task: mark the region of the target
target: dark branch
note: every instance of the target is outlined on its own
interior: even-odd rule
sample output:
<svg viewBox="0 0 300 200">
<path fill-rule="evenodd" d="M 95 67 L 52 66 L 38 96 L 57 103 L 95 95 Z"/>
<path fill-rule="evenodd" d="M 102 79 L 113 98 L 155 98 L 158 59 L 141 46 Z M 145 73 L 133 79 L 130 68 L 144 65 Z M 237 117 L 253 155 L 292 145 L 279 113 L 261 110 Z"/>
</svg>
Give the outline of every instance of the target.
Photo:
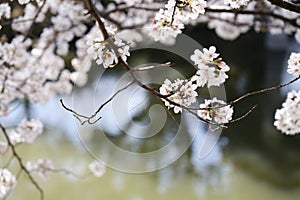
<svg viewBox="0 0 300 200">
<path fill-rule="evenodd" d="M 259 90 L 247 93 L 244 95 L 228 103 L 230 105 L 234 104 L 248 97 L 264 93 L 271 91 L 276 90 L 289 85 L 295 82 L 300 79 L 300 76 L 298 76 L 298 77 L 292 80 L 287 83 L 278 85 L 279 86 L 274 86 L 272 87 Z"/>
<path fill-rule="evenodd" d="M 94 18 L 96 20 L 103 35 L 104 39 L 105 40 L 109 38 L 109 35 L 102 20 L 101 19 L 101 18 L 97 10 L 94 5 L 93 6 L 92 0 L 86 0 L 84 1 L 86 6 L 90 13 Z"/>
<path fill-rule="evenodd" d="M 298 19 L 290 19 L 278 14 L 271 12 L 262 11 L 250 10 L 244 10 L 226 9 L 218 9 L 206 8 L 206 12 L 217 13 L 230 13 L 239 14 L 254 15 L 267 16 L 272 17 L 276 19 L 279 19 L 294 26 L 298 28 L 300 28 L 300 24 L 299 26 L 296 21 Z"/>
<path fill-rule="evenodd" d="M 300 6 L 297 5 L 283 0 L 267 0 L 272 4 L 273 4 L 277 6 L 293 12 L 300 13 Z"/>
<path fill-rule="evenodd" d="M 63 107 L 63 108 L 72 113 L 75 118 L 78 119 L 78 120 L 81 124 L 82 125 L 86 123 L 90 124 L 94 124 L 100 120 L 102 118 L 100 117 L 96 118 L 96 120 L 92 121 L 91 120 L 95 118 L 100 112 L 103 108 L 105 106 L 110 102 L 121 92 L 125 90 L 135 82 L 133 81 L 130 82 L 122 88 L 120 89 L 111 96 L 111 97 L 98 107 L 98 108 L 91 116 L 87 116 L 80 114 L 72 109 L 68 107 L 64 104 L 62 99 L 60 99 L 60 102 Z M 84 119 L 81 119 L 82 118 Z"/>
<path fill-rule="evenodd" d="M 15 148 L 15 147 L 10 140 L 5 128 L 0 124 L 0 127 L 10 148 L 11 148 L 13 155 L 17 160 L 20 167 L 22 171 L 26 172 L 25 173 L 28 177 L 31 182 L 39 192 L 40 194 L 40 199 L 43 200 L 44 198 L 44 192 L 43 190 L 32 176 L 30 173 L 30 171 L 28 171 L 20 156 L 17 152 Z"/>
</svg>

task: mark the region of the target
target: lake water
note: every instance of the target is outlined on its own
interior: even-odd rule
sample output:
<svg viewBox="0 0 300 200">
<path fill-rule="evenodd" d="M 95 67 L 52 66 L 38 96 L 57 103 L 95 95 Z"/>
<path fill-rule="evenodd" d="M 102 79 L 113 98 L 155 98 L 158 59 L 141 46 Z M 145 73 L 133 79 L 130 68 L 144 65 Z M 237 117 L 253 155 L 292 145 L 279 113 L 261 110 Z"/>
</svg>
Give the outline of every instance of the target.
<svg viewBox="0 0 300 200">
<path fill-rule="evenodd" d="M 178 200 L 182 199 L 197 200 L 215 200 L 219 199 L 230 200 L 264 200 L 268 199 L 277 200 L 287 199 L 292 200 L 298 200 L 300 196 L 300 187 L 281 187 L 265 179 L 273 168 L 258 155 L 250 152 L 241 152 L 241 155 L 229 156 L 224 156 L 220 162 L 208 166 L 202 165 L 203 169 L 189 170 L 186 165 L 187 157 L 183 156 L 174 164 L 157 172 L 142 174 L 129 174 L 116 171 L 108 168 L 103 177 L 97 178 L 90 176 L 83 178 L 77 178 L 73 176 L 60 173 L 51 174 L 47 181 L 36 176 L 35 177 L 44 190 L 46 199 L 50 200 L 59 199 L 71 199 L 75 200 L 83 199 L 92 200 L 96 199 L 125 200 L 150 200 L 154 199 L 169 200 Z M 88 173 L 86 165 L 92 160 L 84 151 L 62 139 L 49 139 L 51 132 L 46 137 L 40 138 L 35 146 L 17 149 L 24 158 L 33 158 L 47 157 L 53 159 L 54 165 L 70 169 L 81 175 Z M 39 199 L 39 194 L 35 188 L 28 182 L 28 179 L 22 176 L 17 186 L 8 199 Z M 247 166 L 243 166 L 243 160 L 256 164 L 251 166 L 251 171 L 255 170 L 257 174 L 248 173 Z"/>
</svg>

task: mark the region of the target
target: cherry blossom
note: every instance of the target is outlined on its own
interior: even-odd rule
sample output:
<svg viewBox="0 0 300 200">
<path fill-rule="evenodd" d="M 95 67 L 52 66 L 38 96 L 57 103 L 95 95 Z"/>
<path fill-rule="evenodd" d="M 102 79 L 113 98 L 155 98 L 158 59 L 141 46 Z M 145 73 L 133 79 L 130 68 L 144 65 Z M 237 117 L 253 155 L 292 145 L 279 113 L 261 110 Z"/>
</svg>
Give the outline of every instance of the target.
<svg viewBox="0 0 300 200">
<path fill-rule="evenodd" d="M 7 151 L 8 150 L 8 146 L 6 142 L 4 142 L 0 141 L 0 155 L 4 155 Z"/>
<path fill-rule="evenodd" d="M 27 161 L 26 164 L 26 169 L 31 172 L 38 172 L 41 177 L 47 179 L 49 175 L 50 172 L 54 170 L 54 167 L 52 161 L 48 159 L 39 159 L 35 161 Z"/>
<path fill-rule="evenodd" d="M 12 143 L 16 144 L 17 143 L 32 143 L 35 141 L 36 137 L 40 135 L 43 131 L 43 125 L 39 120 L 33 119 L 29 121 L 24 119 L 23 119 L 19 125 L 18 125 L 17 129 L 12 131 L 9 136 Z"/>
<path fill-rule="evenodd" d="M 225 124 L 232 120 L 233 110 L 232 106 L 225 104 L 227 103 L 222 100 L 218 100 L 215 96 L 213 99 L 209 99 L 209 100 L 206 99 L 204 103 L 200 104 L 200 110 L 197 111 L 198 116 L 202 118 L 210 121 L 215 122 L 219 124 Z"/>
<path fill-rule="evenodd" d="M 195 91 L 197 87 L 197 86 L 190 81 L 177 79 L 172 83 L 170 80 L 166 79 L 162 85 L 159 90 L 161 95 L 171 95 L 167 97 L 170 101 L 171 101 L 183 106 L 188 106 L 195 102 L 196 102 L 196 98 L 199 94 Z M 174 112 L 177 113 L 182 112 L 182 107 L 174 105 L 168 101 L 164 99 L 162 99 L 165 103 L 165 105 L 169 108 L 174 108 Z"/>
<path fill-rule="evenodd" d="M 120 58 L 125 62 L 130 55 L 129 48 L 152 37 L 154 41 L 170 44 L 174 43 L 177 36 L 183 32 L 185 27 L 189 27 L 200 24 L 207 24 L 208 28 L 213 29 L 220 38 L 232 41 L 253 28 L 258 32 L 268 32 L 272 34 L 284 34 L 293 36 L 300 43 L 299 13 L 276 5 L 267 0 L 256 1 L 244 0 L 182 0 L 178 1 L 174 0 L 163 1 L 143 0 L 91 1 L 92 5 L 88 6 L 88 1 L 60 0 L 20 0 L 16 1 L 3 1 L 8 3 L 0 3 L 0 28 L 2 32 L 0 44 L 0 113 L 2 118 L 10 114 L 16 102 L 45 103 L 55 94 L 70 94 L 74 85 L 82 87 L 88 82 L 88 74 L 94 62 L 106 68 L 115 67 L 119 62 Z M 178 113 L 195 103 L 198 95 L 197 88 L 202 87 L 221 86 L 228 78 L 229 66 L 223 61 L 215 47 L 211 46 L 202 50 L 196 49 L 191 58 L 197 68 L 196 73 L 186 79 L 178 79 L 171 81 L 167 73 L 164 82 L 159 89 L 160 95 L 155 91 L 150 89 L 153 94 L 161 98 L 167 108 L 172 109 Z M 277 129 L 288 135 L 293 135 L 300 132 L 300 118 L 299 114 L 300 91 L 291 91 L 281 108 L 276 111 L 274 124 Z M 0 156 L 8 153 L 8 147 L 13 148 L 21 143 L 28 143 L 32 144 L 43 131 L 43 124 L 37 119 L 22 119 L 15 129 L 8 128 L 9 143 L 0 141 Z M 215 98 L 207 99 L 197 107 L 197 115 L 209 123 L 226 124 L 232 120 L 233 110 L 232 105 L 227 105 L 225 101 Z M 45 179 L 54 168 L 52 161 L 46 158 L 26 162 L 26 169 L 30 172 L 37 172 Z M 4 197 L 16 184 L 16 177 L 6 169 L 0 169 L 0 198 Z M 288 73 L 298 77 L 300 73 L 300 53 L 293 52 L 288 61 Z M 89 170 L 97 177 L 101 177 L 105 173 L 106 167 L 98 161 L 94 161 L 89 166 Z M 133 72 L 133 80 L 142 85 L 142 81 L 135 80 Z M 295 1 L 284 0 L 292 5 Z M 21 161 L 18 157 L 19 166 L 23 167 Z"/>
<path fill-rule="evenodd" d="M 182 29 L 184 28 L 184 24 L 176 17 L 172 17 L 173 15 L 171 10 L 160 9 L 158 13 L 155 16 L 151 25 L 148 29 L 149 31 L 149 35 L 151 35 L 155 41 L 167 42 L 168 40 L 172 40 L 172 38 L 176 38 L 179 33 L 180 35 Z"/>
<path fill-rule="evenodd" d="M 89 169 L 93 174 L 94 176 L 99 177 L 103 176 L 106 170 L 106 169 L 105 165 L 104 165 L 98 161 L 94 160 L 96 161 L 91 162 L 88 167 L 89 167 Z"/>
<path fill-rule="evenodd" d="M 224 83 L 228 76 L 226 73 L 230 69 L 228 65 L 220 58 L 218 53 L 216 53 L 216 49 L 213 45 L 208 49 L 204 48 L 202 53 L 199 49 L 195 50 L 193 55 L 191 55 L 191 60 L 194 61 L 195 65 L 197 66 L 198 70 L 194 76 L 192 77 L 192 81 L 196 81 L 196 82 L 199 87 L 203 87 L 206 83 L 208 87 L 213 86 L 218 86 L 223 83 Z"/>
<path fill-rule="evenodd" d="M 0 169 L 0 198 L 4 198 L 7 194 L 16 184 L 17 183 L 16 178 L 9 170 L 5 169 Z"/>
<path fill-rule="evenodd" d="M 4 18 L 8 18 L 7 19 L 11 17 L 11 9 L 8 3 L 1 3 L 0 6 L 0 19 Z"/>
<path fill-rule="evenodd" d="M 175 0 L 169 0 L 165 7 L 168 9 L 166 10 L 172 11 L 172 13 L 175 8 L 175 13 L 174 13 L 178 19 L 179 19 L 183 22 L 188 23 L 189 20 L 196 20 L 199 16 L 200 14 L 204 14 L 205 12 L 205 7 L 207 6 L 207 2 L 204 0 L 187 0 L 177 1 L 177 4 Z"/>
<path fill-rule="evenodd" d="M 300 110 L 300 91 L 297 91 L 293 90 L 287 94 L 287 97 L 285 101 L 282 105 L 282 109 L 277 109 L 275 115 L 275 120 L 274 124 L 277 129 L 288 135 L 294 135 L 298 133 L 300 133 L 300 114 L 299 116 Z"/>
<path fill-rule="evenodd" d="M 288 67 L 287 71 L 288 73 L 293 75 L 298 76 L 300 75 L 300 53 L 298 53 L 292 52 L 289 58 L 288 63 Z"/>
<path fill-rule="evenodd" d="M 254 23 L 254 16 L 252 15 L 236 15 L 233 13 L 229 13 L 226 12 L 222 13 L 209 13 L 208 16 L 212 18 L 212 19 L 208 21 L 208 28 L 213 29 L 215 29 L 216 34 L 221 38 L 225 40 L 234 40 L 240 36 L 243 33 L 247 32 Z M 248 6 L 244 9 L 248 10 L 252 10 L 255 9 L 256 3 L 257 2 L 252 2 L 248 4 Z M 215 5 L 211 8 L 218 9 L 224 9 L 224 6 L 216 5 Z"/>
<path fill-rule="evenodd" d="M 104 68 L 111 68 L 115 66 L 118 62 L 118 58 L 120 57 L 125 61 L 127 60 L 127 56 L 129 56 L 130 55 L 129 50 L 129 46 L 122 41 L 115 33 L 115 29 L 111 28 L 110 29 L 110 34 L 112 35 L 110 39 L 105 40 L 101 32 L 99 31 L 96 32 L 96 35 L 89 35 L 88 37 L 87 44 L 89 47 L 87 50 L 88 54 L 89 54 L 95 59 L 97 64 L 99 65 L 103 64 Z"/>
<path fill-rule="evenodd" d="M 38 8 L 31 3 L 27 3 L 24 9 L 24 15 L 18 17 L 13 20 L 15 23 L 12 24 L 12 28 L 16 31 L 26 34 L 26 33 L 30 28 L 32 23 L 31 22 L 32 19 L 34 18 L 38 11 Z M 36 19 L 37 22 L 41 22 L 45 19 L 45 15 L 44 12 L 40 12 L 37 18 Z"/>
<path fill-rule="evenodd" d="M 28 4 L 26 3 L 30 2 L 30 0 L 18 0 L 19 4 L 23 5 L 21 4 Z"/>
<path fill-rule="evenodd" d="M 233 8 L 241 8 L 239 7 L 243 6 L 247 5 L 250 0 L 224 0 L 225 5 L 226 4 L 228 4 Z"/>
</svg>

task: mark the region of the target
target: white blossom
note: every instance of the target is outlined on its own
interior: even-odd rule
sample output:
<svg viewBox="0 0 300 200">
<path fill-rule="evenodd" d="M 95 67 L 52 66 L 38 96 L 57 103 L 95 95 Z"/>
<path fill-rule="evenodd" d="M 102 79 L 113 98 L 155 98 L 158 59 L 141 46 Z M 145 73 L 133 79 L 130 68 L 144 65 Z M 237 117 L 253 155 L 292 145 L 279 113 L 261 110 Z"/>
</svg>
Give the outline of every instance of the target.
<svg viewBox="0 0 300 200">
<path fill-rule="evenodd" d="M 197 87 L 197 86 L 190 81 L 177 79 L 172 83 L 170 80 L 166 79 L 160 88 L 160 94 L 165 95 L 171 95 L 167 97 L 166 98 L 175 103 L 181 105 L 177 106 L 162 98 L 162 99 L 165 103 L 165 105 L 169 108 L 174 108 L 174 112 L 177 113 L 182 112 L 182 108 L 180 106 L 184 106 L 188 106 L 195 102 L 196 102 L 196 98 L 199 94 L 195 91 Z"/>
<path fill-rule="evenodd" d="M 104 40 L 104 38 L 101 32 L 97 31 L 95 35 L 95 33 L 87 36 L 87 45 L 90 47 L 87 49 L 87 53 L 95 59 L 97 64 L 99 65 L 103 64 L 104 68 L 111 68 L 115 66 L 118 62 L 118 58 L 120 57 L 125 61 L 127 60 L 127 56 L 129 56 L 130 55 L 129 50 L 129 45 L 125 44 L 115 33 L 116 29 L 112 28 L 113 27 L 108 27 L 107 29 L 109 34 L 112 36 L 106 40 Z"/>
<path fill-rule="evenodd" d="M 35 161 L 27 161 L 26 164 L 26 169 L 31 172 L 38 172 L 39 175 L 43 178 L 48 178 L 50 173 L 54 170 L 54 166 L 51 160 L 47 159 L 39 159 Z"/>
<path fill-rule="evenodd" d="M 16 184 L 16 178 L 9 170 L 5 169 L 0 169 L 0 198 L 4 198 L 7 194 Z"/>
<path fill-rule="evenodd" d="M 0 155 L 4 155 L 8 150 L 8 144 L 5 142 L 0 141 Z"/>
<path fill-rule="evenodd" d="M 39 120 L 33 119 L 28 121 L 28 120 L 23 119 L 19 125 L 18 125 L 17 129 L 11 132 L 10 133 L 9 135 L 11 142 L 15 144 L 20 143 L 32 143 L 35 141 L 36 137 L 40 135 L 42 133 L 43 129 L 43 125 Z"/>
<path fill-rule="evenodd" d="M 287 97 L 285 101 L 282 105 L 282 109 L 277 109 L 275 115 L 275 119 L 274 124 L 276 128 L 285 134 L 290 135 L 294 135 L 300 133 L 300 91 L 296 92 L 295 89 L 287 94 Z"/>
<path fill-rule="evenodd" d="M 0 6 L 0 19 L 3 17 L 8 19 L 9 18 L 11 17 L 11 8 L 8 3 L 1 3 Z"/>
<path fill-rule="evenodd" d="M 240 36 L 243 33 L 247 32 L 253 24 L 254 22 L 254 16 L 252 15 L 236 15 L 233 13 L 211 13 L 207 16 L 212 17 L 212 19 L 208 21 L 208 28 L 213 29 L 215 29 L 216 34 L 221 38 L 225 40 L 230 40 L 230 41 L 234 40 Z M 250 3 L 248 7 L 253 7 L 254 5 Z M 219 9 L 223 7 L 221 7 L 216 7 L 216 9 Z M 239 24 L 237 25 L 234 24 Z"/>
<path fill-rule="evenodd" d="M 27 3 L 24 10 L 24 15 L 14 18 L 13 22 L 11 27 L 15 30 L 22 33 L 26 33 L 28 31 L 32 24 L 32 19 L 34 19 L 37 12 L 38 12 L 38 8 L 32 3 Z M 44 20 L 45 16 L 46 15 L 42 12 L 41 11 L 36 19 L 36 22 L 40 22 Z"/>
<path fill-rule="evenodd" d="M 186 23 L 190 23 L 190 20 L 195 20 L 200 16 L 198 15 L 203 14 L 205 13 L 205 9 L 207 5 L 207 2 L 204 0 L 182 0 L 177 2 L 177 5 L 175 0 L 169 0 L 165 7 L 170 11 L 174 12 L 173 11 L 175 8 L 175 12 L 176 18 L 180 19 L 182 22 Z M 176 9 L 175 7 L 176 4 Z"/>
<path fill-rule="evenodd" d="M 162 9 L 161 8 L 157 14 L 156 14 L 154 19 L 153 19 L 152 23 L 148 29 L 149 33 L 149 35 L 153 37 L 155 41 L 159 41 L 164 42 L 172 38 L 176 38 L 179 33 L 180 35 L 182 29 L 184 28 L 184 24 L 178 19 L 176 15 L 173 17 L 172 13 L 174 13 L 170 10 Z"/>
<path fill-rule="evenodd" d="M 80 87 L 84 86 L 87 82 L 87 80 L 88 78 L 86 73 L 81 71 L 74 71 L 76 72 L 72 72 L 70 75 L 70 80 L 76 84 L 76 85 Z"/>
<path fill-rule="evenodd" d="M 300 42 L 300 29 L 297 29 L 294 37 L 295 37 L 295 39 L 299 44 Z"/>
<path fill-rule="evenodd" d="M 228 4 L 233 8 L 240 8 L 242 6 L 246 6 L 250 0 L 224 0 L 225 5 L 226 4 Z"/>
<path fill-rule="evenodd" d="M 208 49 L 204 48 L 202 53 L 199 49 L 195 50 L 193 55 L 191 55 L 191 60 L 194 61 L 195 65 L 197 65 L 198 69 L 198 70 L 194 76 L 192 77 L 192 81 L 196 81 L 196 82 L 199 87 L 203 87 L 206 83 L 208 87 L 213 86 L 218 86 L 223 83 L 224 83 L 228 76 L 226 73 L 230 69 L 228 65 L 223 61 L 222 62 L 222 58 L 219 58 L 219 53 L 216 53 L 216 49 L 213 45 Z"/>
<path fill-rule="evenodd" d="M 289 58 L 288 63 L 288 67 L 287 71 L 288 73 L 293 75 L 298 76 L 300 75 L 300 53 L 298 53 L 292 52 Z"/>
<path fill-rule="evenodd" d="M 206 99 L 204 103 L 200 104 L 200 108 L 197 113 L 199 117 L 203 118 L 203 119 L 218 123 L 219 124 L 224 124 L 229 122 L 232 118 L 233 113 L 233 109 L 232 106 L 225 104 L 227 103 L 222 100 L 218 100 L 215 96 L 213 99 L 209 99 L 209 100 Z"/>
<path fill-rule="evenodd" d="M 104 165 L 98 161 L 94 160 L 96 161 L 91 162 L 88 167 L 89 167 L 89 169 L 93 174 L 94 176 L 99 177 L 103 176 L 106 170 L 106 169 L 105 165 Z"/>
<path fill-rule="evenodd" d="M 24 5 L 22 4 L 26 4 L 31 1 L 29 0 L 18 0 L 19 4 Z"/>
</svg>

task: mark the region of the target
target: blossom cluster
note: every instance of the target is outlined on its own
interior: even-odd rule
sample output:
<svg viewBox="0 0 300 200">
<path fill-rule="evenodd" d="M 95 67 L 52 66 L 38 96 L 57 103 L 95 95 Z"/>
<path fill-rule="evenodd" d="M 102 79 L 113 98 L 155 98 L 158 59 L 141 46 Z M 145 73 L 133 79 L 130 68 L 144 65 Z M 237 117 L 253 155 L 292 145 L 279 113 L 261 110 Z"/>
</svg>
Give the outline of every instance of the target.
<svg viewBox="0 0 300 200">
<path fill-rule="evenodd" d="M 225 104 L 227 103 L 222 100 L 218 100 L 215 96 L 213 99 L 207 100 L 199 106 L 200 108 L 197 113 L 200 117 L 206 120 L 208 120 L 219 124 L 223 124 L 228 123 L 231 119 L 232 121 L 233 110 L 232 106 Z"/>
<path fill-rule="evenodd" d="M 240 8 L 242 6 L 246 6 L 249 2 L 251 0 L 224 0 L 225 5 L 226 4 L 228 4 L 233 8 Z"/>
<path fill-rule="evenodd" d="M 6 142 L 4 142 L 0 141 L 0 155 L 4 155 L 7 151 L 8 150 L 8 146 Z"/>
<path fill-rule="evenodd" d="M 216 86 L 220 86 L 220 84 L 224 83 L 228 76 L 226 73 L 230 69 L 228 65 L 219 57 L 220 53 L 216 53 L 216 48 L 212 46 L 208 48 L 203 48 L 203 52 L 198 49 L 195 50 L 193 55 L 191 55 L 191 59 L 198 68 L 196 74 L 189 79 L 183 80 L 178 79 L 173 82 L 167 79 L 163 83 L 159 90 L 161 95 L 164 95 L 165 98 L 161 98 L 169 109 L 174 107 L 174 112 L 177 113 L 182 112 L 183 106 L 185 109 L 189 109 L 189 106 L 197 101 L 196 96 L 197 98 L 198 94 L 196 90 L 198 87 L 202 87 L 207 84 L 207 87 Z M 200 104 L 200 107 L 197 113 L 197 115 L 201 118 L 215 123 L 222 124 L 228 123 L 232 118 L 233 110 L 232 106 L 226 104 L 224 101 L 215 98 L 208 100 L 206 99 L 204 103 Z"/>
<path fill-rule="evenodd" d="M 9 19 L 11 16 L 11 9 L 8 3 L 3 3 L 1 4 L 0 5 L 0 21 L 2 18 L 6 18 Z M 0 25 L 0 31 L 2 28 L 1 23 Z"/>
<path fill-rule="evenodd" d="M 287 71 L 288 73 L 293 75 L 298 76 L 300 75 L 300 53 L 298 53 L 292 52 L 288 61 L 288 67 Z"/>
<path fill-rule="evenodd" d="M 97 29 L 96 35 L 93 36 L 89 35 L 88 37 L 87 44 L 89 47 L 87 50 L 88 54 L 89 54 L 95 59 L 97 64 L 99 65 L 103 64 L 104 68 L 111 68 L 115 66 L 118 62 L 119 56 L 124 61 L 126 61 L 128 56 L 130 55 L 129 50 L 129 46 L 124 43 L 115 33 L 116 29 L 109 27 L 107 29 L 111 36 L 111 37 L 105 40 L 102 33 L 98 30 Z"/>
<path fill-rule="evenodd" d="M 43 125 L 39 120 L 33 119 L 28 121 L 28 120 L 23 119 L 18 126 L 16 130 L 11 131 L 9 135 L 10 140 L 13 144 L 22 143 L 33 143 L 37 137 L 38 136 L 43 132 Z"/>
<path fill-rule="evenodd" d="M 156 14 L 149 29 L 150 34 L 154 39 L 156 41 L 166 42 L 171 41 L 179 34 L 181 33 L 184 27 L 184 23 L 188 23 L 190 20 L 194 20 L 198 18 L 199 14 L 204 14 L 205 10 L 204 9 L 206 6 L 207 2 L 203 0 L 185 0 L 179 1 L 173 0 L 169 0 L 167 4 L 165 5 L 165 9 L 160 9 Z"/>
<path fill-rule="evenodd" d="M 4 198 L 7 194 L 16 184 L 16 178 L 10 171 L 6 169 L 1 169 L 0 167 L 0 198 Z"/>
<path fill-rule="evenodd" d="M 188 106 L 196 102 L 196 98 L 199 94 L 194 90 L 198 87 L 190 81 L 177 79 L 173 82 L 169 81 L 171 80 L 166 79 L 160 88 L 160 94 L 167 96 L 168 97 L 166 98 L 172 102 L 167 101 L 167 100 L 162 98 L 162 99 L 165 103 L 165 105 L 169 108 L 174 108 L 174 112 L 177 113 L 182 112 L 182 107 L 180 106 Z M 173 102 L 176 104 L 178 105 L 174 105 Z"/>
<path fill-rule="evenodd" d="M 91 162 L 88 167 L 89 167 L 89 169 L 92 173 L 94 176 L 99 177 L 103 176 L 106 170 L 105 164 L 104 166 L 101 162 L 100 162 L 96 160 L 92 162 Z"/>
<path fill-rule="evenodd" d="M 208 87 L 213 86 L 218 86 L 223 83 L 224 83 L 228 76 L 226 73 L 230 70 L 229 66 L 219 57 L 219 53 L 216 53 L 216 47 L 212 46 L 208 48 L 210 49 L 204 48 L 202 53 L 199 49 L 195 50 L 193 55 L 191 55 L 191 59 L 195 64 L 197 66 L 198 70 L 196 74 L 191 80 L 196 81 L 196 82 L 199 87 L 203 87 L 206 83 Z"/>
<path fill-rule="evenodd" d="M 26 164 L 26 169 L 30 172 L 38 172 L 39 175 L 43 178 L 48 178 L 50 172 L 53 171 L 54 167 L 54 166 L 51 160 L 47 159 L 39 159 L 35 161 L 27 161 Z"/>
<path fill-rule="evenodd" d="M 130 46 L 150 36 L 156 41 L 167 43 L 172 43 L 187 25 L 194 25 L 206 23 L 210 29 L 214 29 L 218 36 L 227 40 L 233 40 L 252 28 L 256 31 L 268 31 L 273 34 L 285 33 L 289 35 L 294 35 L 296 40 L 300 43 L 299 14 L 273 5 L 267 0 L 256 1 L 244 0 L 216 0 L 212 1 L 198 0 L 170 0 L 166 1 L 140 0 L 93 1 L 96 13 L 103 24 L 109 36 L 100 31 L 100 25 L 95 23 L 83 1 L 67 0 L 19 0 L 0 2 L 0 30 L 9 32 L 0 36 L 0 116 L 10 115 L 14 102 L 46 103 L 55 94 L 70 94 L 74 84 L 80 87 L 87 83 L 88 75 L 94 60 L 105 68 L 111 68 L 117 65 L 120 58 L 124 61 L 128 60 Z M 174 81 L 165 80 L 159 91 L 166 106 L 178 113 L 195 103 L 198 95 L 197 88 L 207 86 L 219 86 L 225 82 L 228 77 L 229 66 L 220 58 L 215 47 L 212 46 L 201 51 L 197 49 L 191 57 L 197 68 L 197 72 L 187 80 L 178 79 Z M 290 135 L 300 132 L 299 112 L 300 92 L 292 91 L 288 95 L 281 108 L 276 111 L 274 125 L 283 132 Z M 233 108 L 224 101 L 216 98 L 207 99 L 196 108 L 198 117 L 215 123 L 225 124 L 232 120 Z M 23 119 L 15 129 L 9 132 L 8 136 L 13 145 L 21 143 L 33 143 L 43 130 L 43 125 L 39 120 L 33 119 L 29 120 Z M 42 177 L 47 177 L 50 171 L 54 169 L 51 159 L 40 159 L 36 161 L 28 161 L 26 165 L 27 170 L 31 172 L 37 171 Z M 6 169 L 0 169 L 0 198 L 4 197 L 16 184 L 16 177 Z M 288 73 L 296 76 L 300 76 L 300 53 L 292 53 L 288 62 Z M 95 160 L 89 166 L 90 171 L 97 177 L 103 176 L 106 167 Z M 8 143 L 0 141 L 0 156 L 8 152 Z M 247 14 L 256 11 L 260 11 L 253 15 Z M 141 27 L 147 30 L 137 30 Z M 238 11 L 247 11 L 242 14 Z"/>
<path fill-rule="evenodd" d="M 300 91 L 296 92 L 298 91 L 293 90 L 287 94 L 287 97 L 285 101 L 282 105 L 282 109 L 277 109 L 275 115 L 275 120 L 274 124 L 277 129 L 288 135 L 294 135 L 300 133 L 300 114 L 299 116 L 300 110 Z"/>
</svg>

